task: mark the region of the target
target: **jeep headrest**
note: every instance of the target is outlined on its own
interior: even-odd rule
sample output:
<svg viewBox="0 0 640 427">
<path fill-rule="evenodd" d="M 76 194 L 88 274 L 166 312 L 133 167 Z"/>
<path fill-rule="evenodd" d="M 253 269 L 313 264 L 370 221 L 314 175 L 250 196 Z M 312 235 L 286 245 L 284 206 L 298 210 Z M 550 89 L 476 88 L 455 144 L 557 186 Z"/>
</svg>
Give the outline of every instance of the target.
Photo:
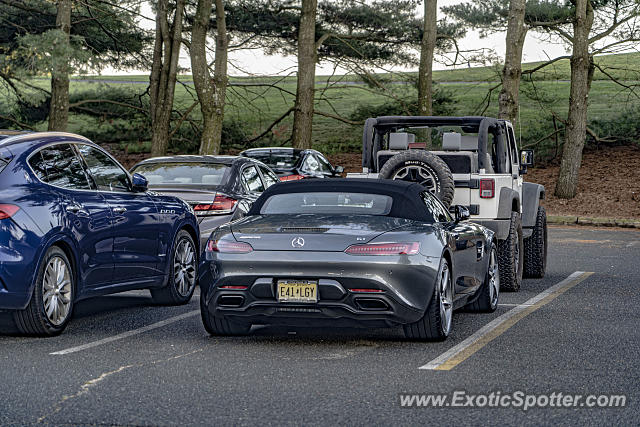
<svg viewBox="0 0 640 427">
<path fill-rule="evenodd" d="M 461 138 L 461 150 L 470 151 L 477 151 L 478 149 L 478 140 L 477 136 L 471 135 L 462 135 Z"/>
<path fill-rule="evenodd" d="M 389 133 L 389 150 L 406 150 L 409 148 L 409 144 L 415 142 L 415 135 L 410 133 L 402 132 L 396 133 Z"/>
<path fill-rule="evenodd" d="M 443 150 L 448 151 L 459 151 L 461 148 L 461 134 L 456 132 L 444 132 L 443 135 L 443 142 L 442 146 Z"/>
</svg>

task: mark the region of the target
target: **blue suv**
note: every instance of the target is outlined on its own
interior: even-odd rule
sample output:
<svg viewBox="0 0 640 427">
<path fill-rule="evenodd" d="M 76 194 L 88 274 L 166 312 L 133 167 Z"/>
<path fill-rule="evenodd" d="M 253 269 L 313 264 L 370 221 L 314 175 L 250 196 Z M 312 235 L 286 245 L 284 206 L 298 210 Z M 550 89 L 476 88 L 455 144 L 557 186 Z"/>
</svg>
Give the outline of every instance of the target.
<svg viewBox="0 0 640 427">
<path fill-rule="evenodd" d="M 35 132 L 13 135 L 0 135 L 0 310 L 11 310 L 17 327 L 24 334 L 44 336 L 56 335 L 63 331 L 72 315 L 74 303 L 85 298 L 136 289 L 149 288 L 155 302 L 175 305 L 188 303 L 194 291 L 199 248 L 199 231 L 196 218 L 191 207 L 179 198 L 147 192 L 147 180 L 139 174 L 130 175 L 116 160 L 98 146 L 83 137 L 67 133 Z"/>
</svg>

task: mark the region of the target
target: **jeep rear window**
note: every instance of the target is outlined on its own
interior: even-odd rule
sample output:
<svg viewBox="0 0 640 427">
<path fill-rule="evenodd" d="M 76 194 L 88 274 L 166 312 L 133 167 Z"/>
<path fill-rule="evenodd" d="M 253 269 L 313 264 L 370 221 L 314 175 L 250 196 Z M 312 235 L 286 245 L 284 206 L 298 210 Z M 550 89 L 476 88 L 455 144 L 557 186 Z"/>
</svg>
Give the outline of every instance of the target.
<svg viewBox="0 0 640 427">
<path fill-rule="evenodd" d="M 347 215 L 374 215 L 381 216 L 388 215 L 391 210 L 393 201 L 392 197 L 385 195 L 348 192 L 310 192 L 306 193 L 290 193 L 273 195 L 263 205 L 260 212 L 262 214 L 324 214 Z"/>
</svg>

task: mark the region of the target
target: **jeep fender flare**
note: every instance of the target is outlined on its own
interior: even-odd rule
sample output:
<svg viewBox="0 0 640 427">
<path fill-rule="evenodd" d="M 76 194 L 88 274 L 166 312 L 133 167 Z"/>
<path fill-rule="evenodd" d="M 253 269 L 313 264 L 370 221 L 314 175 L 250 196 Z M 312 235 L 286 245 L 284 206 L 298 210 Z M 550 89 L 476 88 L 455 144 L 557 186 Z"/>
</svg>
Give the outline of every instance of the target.
<svg viewBox="0 0 640 427">
<path fill-rule="evenodd" d="M 499 204 L 498 208 L 497 219 L 510 219 L 511 215 L 513 211 L 520 213 L 521 211 L 521 205 L 520 196 L 517 191 L 510 188 L 503 187 L 500 191 L 499 198 Z"/>
<path fill-rule="evenodd" d="M 535 226 L 538 209 L 541 200 L 545 199 L 545 189 L 543 185 L 527 182 L 523 182 L 523 191 L 522 220 L 523 228 L 529 229 Z"/>
</svg>

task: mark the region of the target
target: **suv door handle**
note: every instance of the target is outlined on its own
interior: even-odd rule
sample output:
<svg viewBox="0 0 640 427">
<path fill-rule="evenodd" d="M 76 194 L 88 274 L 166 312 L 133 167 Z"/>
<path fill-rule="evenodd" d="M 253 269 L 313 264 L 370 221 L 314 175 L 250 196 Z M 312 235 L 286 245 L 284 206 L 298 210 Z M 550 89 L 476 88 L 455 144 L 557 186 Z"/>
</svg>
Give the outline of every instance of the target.
<svg viewBox="0 0 640 427">
<path fill-rule="evenodd" d="M 65 208 L 66 212 L 72 213 L 76 213 L 80 211 L 83 208 L 79 205 L 71 204 L 72 205 L 67 205 Z"/>
<path fill-rule="evenodd" d="M 118 214 L 122 214 L 128 210 L 124 207 L 114 207 L 113 210 L 114 213 Z"/>
</svg>

